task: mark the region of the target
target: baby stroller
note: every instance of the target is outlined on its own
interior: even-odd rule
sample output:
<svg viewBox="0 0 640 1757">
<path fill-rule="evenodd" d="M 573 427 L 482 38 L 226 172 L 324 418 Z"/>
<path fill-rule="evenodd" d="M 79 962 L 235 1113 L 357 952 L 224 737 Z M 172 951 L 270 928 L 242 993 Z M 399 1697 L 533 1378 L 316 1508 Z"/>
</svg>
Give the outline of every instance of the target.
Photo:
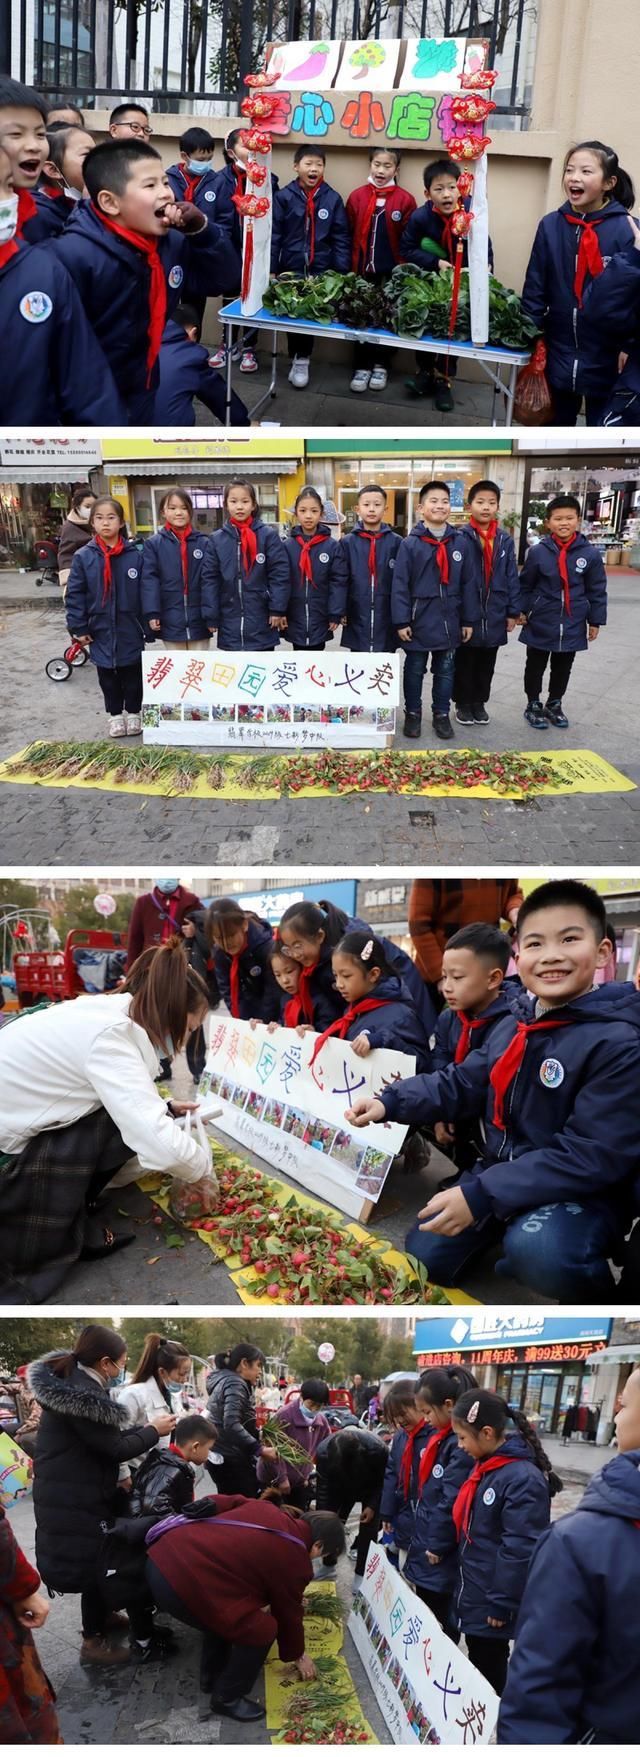
<svg viewBox="0 0 640 1757">
<path fill-rule="evenodd" d="M 43 539 L 36 542 L 35 547 L 35 556 L 36 562 L 42 571 L 35 581 L 36 587 L 49 586 L 57 586 L 59 582 L 58 543 L 52 539 Z"/>
<path fill-rule="evenodd" d="M 86 648 L 79 641 L 73 641 L 64 651 L 62 656 L 53 658 L 46 663 L 45 670 L 47 676 L 54 681 L 66 681 L 71 677 L 73 669 L 80 668 L 87 662 L 89 655 Z"/>
</svg>

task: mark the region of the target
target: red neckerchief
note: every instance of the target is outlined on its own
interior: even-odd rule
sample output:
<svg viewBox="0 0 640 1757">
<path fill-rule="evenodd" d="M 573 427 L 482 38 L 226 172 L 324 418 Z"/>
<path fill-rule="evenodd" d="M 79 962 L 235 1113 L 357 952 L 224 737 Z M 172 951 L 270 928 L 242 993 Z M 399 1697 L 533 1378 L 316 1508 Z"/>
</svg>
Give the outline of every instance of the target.
<svg viewBox="0 0 640 1757">
<path fill-rule="evenodd" d="M 497 520 L 493 520 L 487 527 L 481 527 L 471 514 L 470 523 L 471 527 L 479 537 L 482 548 L 485 580 L 485 586 L 489 588 L 493 563 L 494 545 L 499 527 Z"/>
<path fill-rule="evenodd" d="M 39 192 L 46 195 L 49 199 L 62 199 L 64 193 L 62 187 L 59 185 L 41 185 Z"/>
<path fill-rule="evenodd" d="M 504 1119 L 504 1101 L 509 1087 L 522 1065 L 529 1035 L 537 1031 L 554 1029 L 572 1023 L 567 1020 L 551 1020 L 544 1018 L 531 1023 L 518 1022 L 514 1035 L 504 1052 L 493 1065 L 490 1075 L 490 1083 L 494 1093 L 494 1109 L 492 1121 L 496 1127 L 504 1131 L 506 1127 Z"/>
<path fill-rule="evenodd" d="M 305 228 L 305 233 L 308 227 L 309 239 L 309 246 L 307 254 L 307 260 L 309 267 L 313 263 L 315 254 L 315 222 L 316 218 L 315 197 L 320 187 L 316 185 L 314 189 L 306 193 Z"/>
<path fill-rule="evenodd" d="M 459 1065 L 466 1057 L 471 1047 L 471 1037 L 473 1030 L 478 1028 L 485 1023 L 483 1016 L 472 1020 L 461 1010 L 457 1010 L 457 1016 L 462 1027 L 461 1033 L 455 1048 L 454 1059 L 454 1064 Z"/>
<path fill-rule="evenodd" d="M 106 545 L 101 537 L 95 535 L 94 540 L 104 559 L 104 578 L 102 604 L 106 604 L 112 589 L 112 573 L 111 562 L 113 557 L 124 552 L 125 544 L 120 535 L 116 544 L 111 546 Z"/>
<path fill-rule="evenodd" d="M 239 532 L 242 564 L 245 575 L 249 575 L 255 563 L 257 554 L 257 538 L 251 522 L 251 518 L 242 520 L 230 518 L 229 522 L 233 528 Z"/>
<path fill-rule="evenodd" d="M 450 537 L 446 536 L 442 539 L 436 539 L 427 534 L 419 533 L 420 540 L 436 549 L 436 563 L 439 571 L 442 584 L 447 585 L 449 581 L 449 559 L 446 545 L 450 541 Z"/>
<path fill-rule="evenodd" d="M 420 1495 L 425 1484 L 430 1478 L 441 1447 L 446 1436 L 452 1432 L 452 1425 L 450 1421 L 441 1428 L 435 1431 L 421 1455 L 418 1472 L 418 1494 Z"/>
<path fill-rule="evenodd" d="M 237 186 L 237 190 L 243 195 L 246 191 L 246 178 L 247 176 L 246 169 L 233 160 L 232 167 Z"/>
<path fill-rule="evenodd" d="M 189 560 L 187 544 L 187 540 L 193 533 L 191 524 L 179 531 L 166 522 L 163 529 L 176 538 L 180 547 L 181 563 L 183 583 L 183 592 L 186 600 L 188 593 L 188 583 Z"/>
<path fill-rule="evenodd" d="M 347 1035 L 349 1026 L 359 1016 L 381 1007 L 392 1004 L 391 1000 L 367 998 L 360 1001 L 349 1007 L 341 1017 L 332 1022 L 318 1038 L 314 1050 L 310 1065 L 311 1067 L 328 1038 L 335 1035 L 343 1040 Z"/>
<path fill-rule="evenodd" d="M 314 1001 L 310 986 L 310 978 L 318 968 L 319 960 L 316 960 L 313 964 L 301 968 L 298 993 L 305 1022 L 313 1023 Z"/>
<path fill-rule="evenodd" d="M 407 1436 L 406 1443 L 399 1465 L 399 1478 L 405 1500 L 409 1500 L 411 1491 L 411 1481 L 413 1457 L 415 1442 L 419 1433 L 428 1425 L 423 1417 L 416 1424 Z"/>
<path fill-rule="evenodd" d="M 458 240 L 454 238 L 452 230 L 452 222 L 451 217 L 439 214 L 439 210 L 436 209 L 442 222 L 442 234 L 440 242 L 446 250 L 450 262 L 453 264 Z"/>
<path fill-rule="evenodd" d="M 299 564 L 299 570 L 302 577 L 314 585 L 310 551 L 315 546 L 327 540 L 321 535 L 315 535 L 307 539 L 302 534 L 296 534 L 296 541 L 300 547 Z"/>
<path fill-rule="evenodd" d="M 178 910 L 181 899 L 181 886 L 177 891 L 167 897 L 165 893 L 158 893 L 156 888 L 152 894 L 163 917 L 161 933 L 161 943 L 165 942 L 177 931 L 178 921 Z"/>
<path fill-rule="evenodd" d="M 167 305 L 167 284 L 156 241 L 120 225 L 94 206 L 94 211 L 107 229 L 142 253 L 148 261 L 150 269 L 149 310 L 147 366 L 147 389 L 150 383 L 152 371 L 159 353 L 166 321 Z"/>
<path fill-rule="evenodd" d="M 566 222 L 580 228 L 579 244 L 573 290 L 581 308 L 583 301 L 582 296 L 587 275 L 596 278 L 603 272 L 604 264 L 596 229 L 605 217 L 604 213 L 599 219 L 594 216 L 584 218 L 571 214 L 565 214 Z"/>
<path fill-rule="evenodd" d="M 368 249 L 371 230 L 378 202 L 384 200 L 385 222 L 389 205 L 397 193 L 397 186 L 395 181 L 390 185 L 379 189 L 373 185 L 365 187 L 366 200 L 362 206 L 353 237 L 352 258 L 352 267 L 356 272 L 367 268 Z M 398 259 L 395 242 L 391 229 L 387 227 L 388 236 L 394 256 Z"/>
<path fill-rule="evenodd" d="M 452 1515 L 458 1539 L 462 1536 L 468 1537 L 473 1501 L 481 1480 L 486 1474 L 511 1464 L 520 1464 L 526 1461 L 522 1459 L 495 1455 L 477 1463 L 468 1477 L 462 1485 L 452 1508 Z"/>
<path fill-rule="evenodd" d="M 202 172 L 195 174 L 188 173 L 184 168 L 178 167 L 185 183 L 185 191 L 182 199 L 188 202 L 193 202 L 194 194 L 204 173 Z"/>
<path fill-rule="evenodd" d="M 0 271 L 4 266 L 14 255 L 18 254 L 18 244 L 14 238 L 0 245 Z"/>
<path fill-rule="evenodd" d="M 563 587 L 564 607 L 567 615 L 571 615 L 571 605 L 570 584 L 568 575 L 567 554 L 568 549 L 577 541 L 577 533 L 568 540 L 564 542 L 553 535 L 552 539 L 558 550 L 558 564 Z"/>
<path fill-rule="evenodd" d="M 232 1016 L 237 1019 L 240 1015 L 240 961 L 247 947 L 247 934 L 245 930 L 245 940 L 240 952 L 231 957 L 230 970 L 230 987 L 231 1009 Z"/>
<path fill-rule="evenodd" d="M 22 188 L 18 192 L 18 213 L 15 238 L 22 239 L 24 225 L 37 214 L 37 204 L 31 192 Z"/>
<path fill-rule="evenodd" d="M 385 533 L 381 530 L 374 532 L 363 529 L 355 532 L 355 536 L 369 540 L 369 546 L 368 565 L 371 584 L 376 587 L 378 582 L 377 575 L 376 543 Z"/>
<path fill-rule="evenodd" d="M 302 1005 L 299 993 L 288 998 L 285 1004 L 283 1016 L 284 1023 L 287 1027 L 292 1028 L 296 1027 L 299 1023 L 304 1022 L 302 1018 Z"/>
</svg>

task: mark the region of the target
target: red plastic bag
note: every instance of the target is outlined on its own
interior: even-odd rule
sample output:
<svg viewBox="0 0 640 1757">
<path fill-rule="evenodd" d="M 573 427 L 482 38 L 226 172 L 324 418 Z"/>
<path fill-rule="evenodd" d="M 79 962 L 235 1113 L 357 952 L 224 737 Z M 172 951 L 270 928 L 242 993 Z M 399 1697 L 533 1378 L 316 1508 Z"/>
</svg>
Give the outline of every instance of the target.
<svg viewBox="0 0 640 1757">
<path fill-rule="evenodd" d="M 526 426 L 535 426 L 549 424 L 553 416 L 553 401 L 546 374 L 547 355 L 546 344 L 542 339 L 535 344 L 530 361 L 520 369 L 517 377 L 513 416 L 515 423 Z"/>
</svg>

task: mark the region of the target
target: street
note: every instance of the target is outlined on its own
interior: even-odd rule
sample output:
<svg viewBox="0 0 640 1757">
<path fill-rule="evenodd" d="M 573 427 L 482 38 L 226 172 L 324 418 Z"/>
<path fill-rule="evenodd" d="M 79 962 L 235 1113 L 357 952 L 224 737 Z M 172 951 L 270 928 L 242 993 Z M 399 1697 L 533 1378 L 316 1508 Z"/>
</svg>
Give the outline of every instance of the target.
<svg viewBox="0 0 640 1757">
<path fill-rule="evenodd" d="M 394 864 L 461 864 L 481 866 L 495 863 L 614 864 L 640 859 L 640 746 L 630 730 L 637 722 L 637 680 L 640 655 L 640 619 L 637 575 L 610 573 L 610 622 L 590 651 L 578 654 L 566 701 L 571 730 L 535 735 L 523 720 L 523 648 L 515 638 L 500 652 L 489 726 L 474 728 L 473 743 L 484 750 L 587 749 L 600 754 L 637 784 L 633 792 L 532 798 L 521 801 L 372 795 L 262 801 L 192 800 L 3 783 L 0 792 L 0 841 L 5 862 L 55 865 L 93 860 L 97 842 L 140 864 L 177 856 L 186 863 L 261 865 L 316 862 L 328 847 L 338 848 L 343 862 L 379 863 L 382 849 L 393 850 Z M 27 576 L 0 591 L 0 620 L 6 683 L 0 713 L 0 760 L 10 756 L 35 739 L 87 741 L 104 738 L 106 721 L 93 667 L 88 665 L 60 685 L 44 677 L 45 663 L 68 643 L 60 603 L 48 596 L 41 601 Z M 425 696 L 423 745 L 436 744 Z M 469 745 L 463 728 L 456 725 L 455 748 Z"/>
</svg>

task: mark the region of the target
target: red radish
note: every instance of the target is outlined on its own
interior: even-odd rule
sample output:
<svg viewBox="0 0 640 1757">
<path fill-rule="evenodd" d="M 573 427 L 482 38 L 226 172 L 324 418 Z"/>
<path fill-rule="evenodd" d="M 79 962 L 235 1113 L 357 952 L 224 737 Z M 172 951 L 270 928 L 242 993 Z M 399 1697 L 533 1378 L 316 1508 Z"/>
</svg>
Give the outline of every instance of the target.
<svg viewBox="0 0 640 1757">
<path fill-rule="evenodd" d="M 268 1298 L 274 1299 L 279 1295 L 280 1288 L 278 1283 L 273 1282 L 268 1284 L 266 1291 Z"/>
</svg>

